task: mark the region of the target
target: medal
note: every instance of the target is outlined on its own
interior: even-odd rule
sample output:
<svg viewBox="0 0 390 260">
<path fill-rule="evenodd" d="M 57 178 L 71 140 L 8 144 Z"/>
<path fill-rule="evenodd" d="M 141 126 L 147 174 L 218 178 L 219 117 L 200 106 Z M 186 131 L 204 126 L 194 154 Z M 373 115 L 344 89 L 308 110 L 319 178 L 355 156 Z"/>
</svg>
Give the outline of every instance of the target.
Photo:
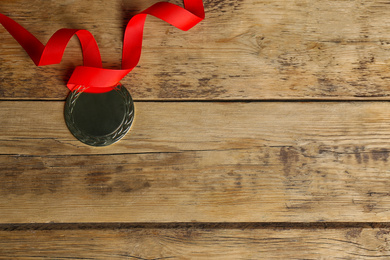
<svg viewBox="0 0 390 260">
<path fill-rule="evenodd" d="M 81 89 L 74 89 L 69 95 L 66 101 L 64 112 L 65 121 L 71 133 L 79 140 L 87 145 L 96 146 L 106 146 L 116 142 L 126 135 L 132 124 L 134 117 L 134 105 L 128 90 L 119 83 L 113 90 L 105 93 L 86 93 Z"/>
<path fill-rule="evenodd" d="M 0 23 L 18 42 L 22 46 L 33 61 L 38 66 L 48 65 L 60 63 L 66 47 L 70 39 L 75 35 L 79 38 L 82 48 L 84 64 L 75 68 L 67 84 L 70 92 L 66 101 L 64 111 L 65 122 L 71 133 L 80 141 L 90 146 L 106 146 L 116 142 L 123 138 L 129 130 L 134 120 L 134 104 L 131 96 L 127 89 L 120 84 L 120 80 L 128 74 L 138 63 L 141 55 L 143 31 L 147 15 L 152 15 L 165 21 L 182 30 L 187 31 L 204 19 L 204 10 L 202 0 L 184 0 L 185 8 L 166 2 L 157 3 L 131 18 L 125 29 L 122 56 L 122 68 L 117 70 L 102 68 L 102 63 L 99 48 L 92 34 L 86 30 L 68 29 L 61 29 L 54 33 L 45 46 L 33 35 L 12 19 L 0 13 Z"/>
</svg>

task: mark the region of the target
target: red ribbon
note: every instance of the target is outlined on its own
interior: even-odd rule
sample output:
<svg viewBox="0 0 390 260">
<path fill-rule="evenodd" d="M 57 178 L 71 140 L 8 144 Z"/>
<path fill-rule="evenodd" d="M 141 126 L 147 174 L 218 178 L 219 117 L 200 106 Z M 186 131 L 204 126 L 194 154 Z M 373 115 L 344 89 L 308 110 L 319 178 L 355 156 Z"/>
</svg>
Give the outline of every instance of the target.
<svg viewBox="0 0 390 260">
<path fill-rule="evenodd" d="M 203 20 L 205 16 L 203 4 L 202 0 L 184 0 L 185 8 L 166 2 L 159 2 L 133 17 L 128 23 L 125 31 L 124 38 L 122 58 L 122 68 L 119 70 L 107 69 L 103 69 L 99 48 L 92 34 L 88 30 L 66 29 L 61 29 L 54 33 L 45 46 L 37 38 L 16 22 L 10 18 L 0 13 L 0 22 L 4 27 L 19 43 L 25 50 L 37 66 L 56 64 L 60 63 L 69 40 L 76 34 L 81 43 L 84 63 L 83 66 L 77 66 L 73 72 L 66 86 L 71 90 L 79 86 L 89 87 L 84 92 L 95 93 L 101 93 L 109 91 L 138 64 L 141 53 L 144 26 L 147 15 L 149 14 L 161 19 L 182 30 L 187 31 L 198 23 Z"/>
</svg>

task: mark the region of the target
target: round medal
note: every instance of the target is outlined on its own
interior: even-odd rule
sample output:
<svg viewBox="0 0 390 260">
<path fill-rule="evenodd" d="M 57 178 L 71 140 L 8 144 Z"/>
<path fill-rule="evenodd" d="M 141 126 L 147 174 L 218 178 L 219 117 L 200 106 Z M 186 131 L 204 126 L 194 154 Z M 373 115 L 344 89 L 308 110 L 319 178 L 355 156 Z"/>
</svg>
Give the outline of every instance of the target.
<svg viewBox="0 0 390 260">
<path fill-rule="evenodd" d="M 79 140 L 87 145 L 96 146 L 106 146 L 115 143 L 125 136 L 132 124 L 134 117 L 134 103 L 127 89 L 119 84 L 112 90 L 105 93 L 87 93 L 83 91 L 86 89 L 81 87 L 71 92 L 66 101 L 64 113 L 65 117 L 65 121 L 71 133 Z"/>
</svg>

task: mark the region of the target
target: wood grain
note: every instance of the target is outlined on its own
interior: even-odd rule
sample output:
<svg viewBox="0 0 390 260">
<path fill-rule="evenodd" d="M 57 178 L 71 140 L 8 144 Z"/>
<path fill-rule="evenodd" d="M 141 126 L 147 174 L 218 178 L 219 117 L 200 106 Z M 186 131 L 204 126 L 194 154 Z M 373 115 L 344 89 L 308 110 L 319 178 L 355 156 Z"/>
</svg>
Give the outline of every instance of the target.
<svg viewBox="0 0 390 260">
<path fill-rule="evenodd" d="M 68 92 L 65 84 L 75 66 L 83 64 L 78 41 L 72 38 L 61 64 L 37 68 L 13 38 L 0 26 L 0 259 L 276 259 L 389 259 L 390 158 L 390 104 L 381 101 L 388 100 L 390 35 L 388 3 L 377 0 L 358 1 L 320 0 L 204 0 L 207 19 L 188 32 L 183 32 L 153 17 L 147 19 L 141 63 L 122 81 L 137 102 L 135 122 L 129 134 L 119 143 L 103 148 L 88 147 L 75 139 L 68 131 L 63 119 L 64 101 Z M 0 0 L 0 11 L 19 22 L 45 43 L 58 28 L 89 29 L 97 39 L 106 68 L 120 68 L 123 31 L 129 18 L 159 0 L 80 1 Z M 321 100 L 337 102 L 296 102 Z M 168 0 L 181 6 L 181 0 Z"/>
<path fill-rule="evenodd" d="M 360 1 L 330 1 L 312 0 L 282 1 L 232 0 L 216 1 L 206 0 L 205 4 L 207 19 L 189 32 L 183 32 L 155 18 L 148 18 L 146 28 L 143 54 L 139 66 L 122 81 L 128 87 L 136 100 L 234 100 L 247 99 L 251 100 L 284 99 L 379 99 L 388 100 L 390 92 L 388 86 L 390 74 L 389 65 L 389 55 L 390 19 L 387 12 L 388 6 L 386 2 L 376 0 Z M 104 2 L 73 1 L 1 0 L 0 10 L 25 26 L 44 42 L 58 29 L 64 27 L 88 29 L 95 35 L 101 48 L 105 68 L 119 68 L 123 28 L 130 17 L 157 1 L 151 0 L 119 0 Z M 0 99 L 65 99 L 67 91 L 64 85 L 74 66 L 81 65 L 81 54 L 76 40 L 72 41 L 66 52 L 63 64 L 36 68 L 19 46 L 4 29 L 0 29 Z M 182 4 L 180 0 L 176 0 L 171 3 Z"/>
<path fill-rule="evenodd" d="M 387 222 L 390 216 L 389 175 L 389 104 L 385 102 L 265 103 L 186 103 L 152 102 L 136 103 L 136 123 L 129 134 L 119 143 L 106 148 L 92 148 L 82 144 L 73 138 L 62 121 L 62 102 L 0 102 L 0 161 L 0 223 L 61 222 L 304 222 L 326 221 L 335 222 L 358 222 L 362 221 Z"/>
<path fill-rule="evenodd" d="M 352 154 L 367 151 L 386 152 L 389 144 L 390 106 L 387 102 L 241 102 L 135 102 L 135 122 L 127 136 L 122 140 L 114 145 L 102 148 L 91 147 L 81 143 L 71 135 L 65 124 L 63 116 L 64 102 L 24 102 L 2 101 L 0 105 L 0 154 L 30 155 L 34 156 L 45 155 L 79 155 L 168 152 L 230 150 L 272 148 L 289 148 L 314 154 L 321 153 L 334 155 L 346 153 Z M 370 157 L 356 158 L 357 164 L 368 162 Z"/>
<path fill-rule="evenodd" d="M 0 259 L 42 259 L 46 258 L 55 259 L 137 259 L 146 260 L 169 259 L 371 259 L 388 259 L 390 255 L 389 247 L 390 229 L 369 228 L 323 229 L 247 229 L 243 230 L 231 229 L 211 229 L 207 230 L 190 228 L 184 229 L 178 229 L 131 229 L 109 230 L 70 230 L 0 231 Z"/>
</svg>

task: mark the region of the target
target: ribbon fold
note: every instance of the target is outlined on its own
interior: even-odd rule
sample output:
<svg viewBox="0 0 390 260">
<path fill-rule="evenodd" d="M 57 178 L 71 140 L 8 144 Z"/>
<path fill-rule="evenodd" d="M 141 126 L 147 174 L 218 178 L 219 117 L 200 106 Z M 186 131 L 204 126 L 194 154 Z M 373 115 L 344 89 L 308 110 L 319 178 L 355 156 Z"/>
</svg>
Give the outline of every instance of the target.
<svg viewBox="0 0 390 260">
<path fill-rule="evenodd" d="M 19 24 L 10 18 L 0 13 L 0 23 L 15 39 L 25 50 L 30 57 L 37 66 L 56 64 L 61 62 L 66 47 L 70 39 L 76 34 L 81 44 L 83 56 L 83 66 L 77 66 L 73 72 L 67 84 L 67 86 L 71 91 L 79 86 L 89 87 L 84 92 L 93 93 L 103 93 L 109 91 L 118 84 L 120 80 L 136 67 L 140 59 L 141 54 L 144 26 L 147 15 L 152 15 L 182 30 L 187 31 L 193 27 L 205 18 L 205 14 L 202 0 L 184 0 L 184 4 L 185 8 L 166 2 L 158 2 L 140 13 L 132 17 L 128 23 L 125 30 L 122 54 L 122 64 L 121 69 L 115 70 L 102 68 L 102 64 L 100 52 L 95 39 L 91 33 L 86 30 L 70 29 L 61 29 L 55 32 L 45 46 L 38 39 Z"/>
</svg>

